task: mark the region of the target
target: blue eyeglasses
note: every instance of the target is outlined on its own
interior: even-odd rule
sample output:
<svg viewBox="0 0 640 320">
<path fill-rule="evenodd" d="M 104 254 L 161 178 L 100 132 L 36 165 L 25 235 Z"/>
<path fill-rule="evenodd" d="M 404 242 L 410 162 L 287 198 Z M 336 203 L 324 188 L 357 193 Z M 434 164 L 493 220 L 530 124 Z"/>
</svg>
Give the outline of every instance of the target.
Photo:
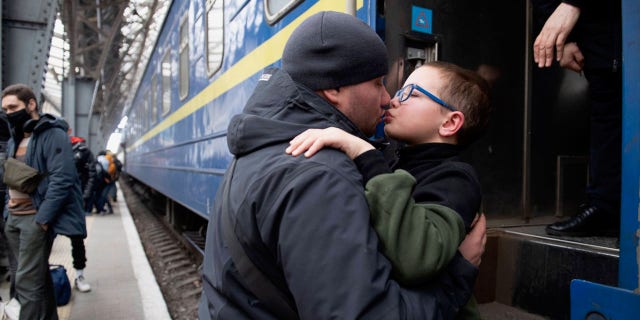
<svg viewBox="0 0 640 320">
<path fill-rule="evenodd" d="M 416 84 L 408 84 L 396 92 L 395 97 L 399 97 L 399 102 L 403 102 L 409 99 L 414 89 L 415 89 L 427 96 L 435 102 L 439 104 L 447 109 L 451 111 L 457 111 L 456 108 L 448 104 L 425 89 Z"/>
</svg>

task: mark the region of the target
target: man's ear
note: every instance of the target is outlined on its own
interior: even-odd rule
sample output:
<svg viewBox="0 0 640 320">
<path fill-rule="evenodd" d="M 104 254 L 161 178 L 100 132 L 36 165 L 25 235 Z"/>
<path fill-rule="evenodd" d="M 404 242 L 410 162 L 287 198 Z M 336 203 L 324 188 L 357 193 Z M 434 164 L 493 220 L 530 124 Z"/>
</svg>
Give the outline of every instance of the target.
<svg viewBox="0 0 640 320">
<path fill-rule="evenodd" d="M 37 107 L 36 102 L 34 99 L 29 99 L 28 104 L 26 106 L 28 113 L 31 114 L 31 113 L 36 111 Z"/>
<path fill-rule="evenodd" d="M 323 89 L 321 90 L 317 90 L 316 92 L 320 95 L 322 96 L 332 104 L 336 107 L 339 103 L 340 99 L 340 93 L 339 89 Z"/>
<path fill-rule="evenodd" d="M 445 120 L 439 129 L 439 134 L 444 137 L 451 137 L 455 135 L 460 129 L 464 123 L 464 114 L 458 110 L 453 112 L 449 113 Z"/>
</svg>

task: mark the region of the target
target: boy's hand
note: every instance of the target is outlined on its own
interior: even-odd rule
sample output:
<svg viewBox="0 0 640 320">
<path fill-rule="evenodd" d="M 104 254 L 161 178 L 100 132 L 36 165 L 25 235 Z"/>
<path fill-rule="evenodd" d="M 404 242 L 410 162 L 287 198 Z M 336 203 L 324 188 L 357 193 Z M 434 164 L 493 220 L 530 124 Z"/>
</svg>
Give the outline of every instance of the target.
<svg viewBox="0 0 640 320">
<path fill-rule="evenodd" d="M 482 256 L 484 252 L 487 238 L 486 237 L 486 219 L 483 213 L 477 219 L 474 224 L 472 229 L 467 235 L 459 247 L 460 252 L 464 258 L 477 267 L 480 265 Z"/>
<path fill-rule="evenodd" d="M 331 147 L 345 152 L 350 159 L 354 159 L 361 154 L 374 148 L 371 144 L 338 128 L 331 127 L 324 129 L 309 129 L 300 134 L 290 141 L 290 145 L 285 152 L 294 156 L 298 156 L 304 152 L 304 157 L 311 157 L 320 150 L 325 147 Z"/>
</svg>

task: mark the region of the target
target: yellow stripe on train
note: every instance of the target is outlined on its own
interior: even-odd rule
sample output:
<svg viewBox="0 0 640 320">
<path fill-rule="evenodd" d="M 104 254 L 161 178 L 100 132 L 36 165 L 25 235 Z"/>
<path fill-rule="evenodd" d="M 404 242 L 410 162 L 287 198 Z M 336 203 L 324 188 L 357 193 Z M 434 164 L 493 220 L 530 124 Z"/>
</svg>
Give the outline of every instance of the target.
<svg viewBox="0 0 640 320">
<path fill-rule="evenodd" d="M 272 37 L 259 46 L 236 63 L 198 94 L 150 130 L 134 143 L 127 148 L 127 151 L 131 151 L 181 120 L 205 106 L 208 102 L 212 101 L 227 91 L 244 81 L 252 75 L 261 70 L 274 63 L 280 59 L 286 42 L 295 28 L 303 21 L 310 16 L 321 11 L 346 11 L 346 0 L 339 5 L 340 1 L 330 0 L 321 0 L 306 11 Z M 363 0 L 357 0 L 357 10 L 363 6 Z"/>
</svg>

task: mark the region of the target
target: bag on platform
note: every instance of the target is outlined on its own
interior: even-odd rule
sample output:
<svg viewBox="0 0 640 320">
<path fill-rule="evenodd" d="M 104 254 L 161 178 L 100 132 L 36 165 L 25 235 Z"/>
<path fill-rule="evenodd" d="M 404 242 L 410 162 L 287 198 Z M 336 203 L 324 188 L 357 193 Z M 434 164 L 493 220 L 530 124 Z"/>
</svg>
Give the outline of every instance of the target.
<svg viewBox="0 0 640 320">
<path fill-rule="evenodd" d="M 50 265 L 50 271 L 53 284 L 54 293 L 56 301 L 57 306 L 62 306 L 66 305 L 69 301 L 71 296 L 71 287 L 69 279 L 67 275 L 66 269 L 61 265 Z"/>
<path fill-rule="evenodd" d="M 42 174 L 37 170 L 29 166 L 21 161 L 14 158 L 7 158 L 4 163 L 4 169 L 3 182 L 11 188 L 27 194 L 33 193 L 40 182 L 47 174 Z"/>
</svg>

